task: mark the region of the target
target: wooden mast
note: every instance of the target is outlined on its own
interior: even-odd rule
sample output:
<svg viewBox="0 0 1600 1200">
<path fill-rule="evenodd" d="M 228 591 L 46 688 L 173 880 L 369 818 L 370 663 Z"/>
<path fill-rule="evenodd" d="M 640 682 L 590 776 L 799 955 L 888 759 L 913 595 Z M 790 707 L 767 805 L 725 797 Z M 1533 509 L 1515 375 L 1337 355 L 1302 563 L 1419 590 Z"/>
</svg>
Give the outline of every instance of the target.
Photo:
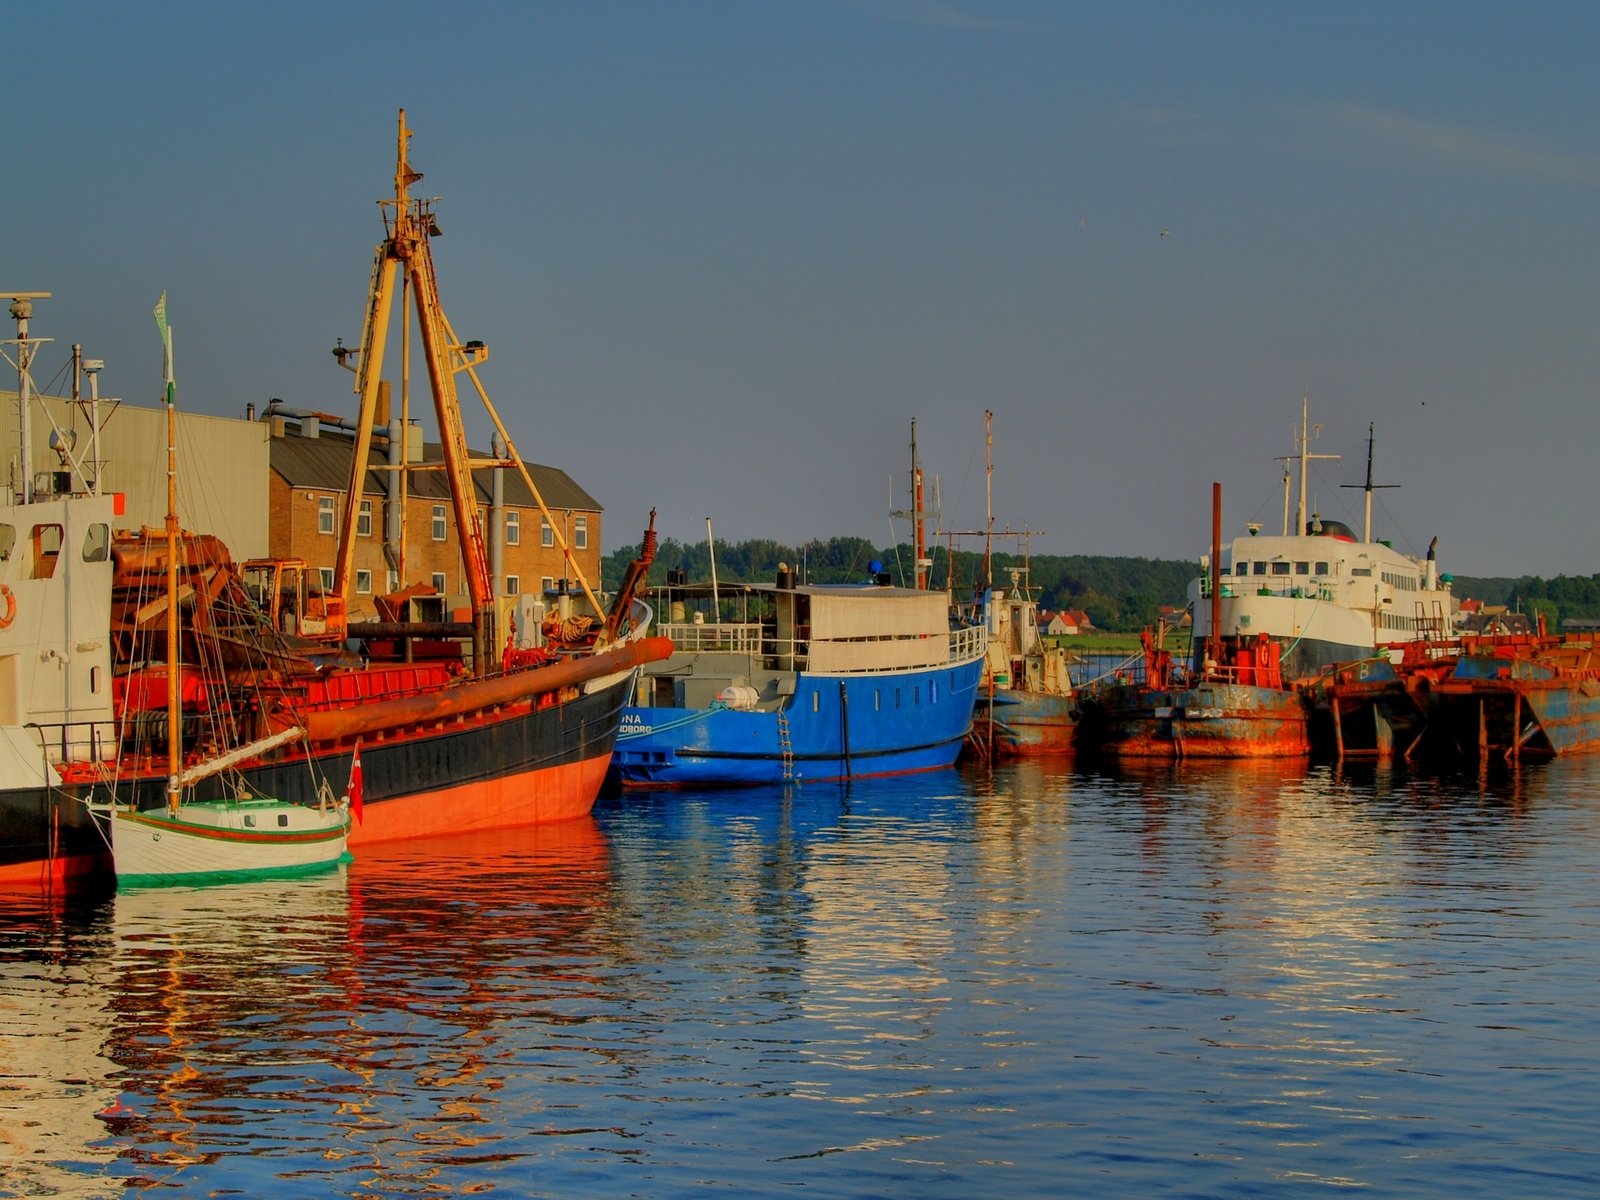
<svg viewBox="0 0 1600 1200">
<path fill-rule="evenodd" d="M 481 342 L 457 344 L 442 310 L 429 240 L 439 232 L 430 201 L 409 199 L 408 188 L 423 177 L 409 167 L 405 110 L 399 110 L 394 200 L 384 200 L 389 237 L 377 247 L 356 385 L 361 398 L 348 495 L 336 561 L 334 588 L 348 600 L 353 574 L 356 522 L 366 474 L 384 352 L 400 267 L 413 295 L 433 397 L 472 616 L 474 672 L 481 675 L 490 670 L 498 648 L 497 617 L 485 546 L 484 524 L 471 476 L 473 466 L 462 426 L 454 376 L 487 358 L 487 347 Z"/>
</svg>

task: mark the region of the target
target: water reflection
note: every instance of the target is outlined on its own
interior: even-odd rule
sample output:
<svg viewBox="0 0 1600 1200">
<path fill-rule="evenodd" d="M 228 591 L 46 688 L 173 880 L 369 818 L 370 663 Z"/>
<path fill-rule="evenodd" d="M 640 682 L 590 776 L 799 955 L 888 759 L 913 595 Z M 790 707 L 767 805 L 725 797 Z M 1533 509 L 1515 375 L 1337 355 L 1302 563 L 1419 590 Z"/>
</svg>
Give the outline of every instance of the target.
<svg viewBox="0 0 1600 1200">
<path fill-rule="evenodd" d="M 366 849 L 343 873 L 284 884 L 73 899 L 0 896 L 0 1078 L 9 1118 L 0 1145 L 5 1188 L 105 1196 L 133 1187 L 199 1194 L 689 1194 L 705 1185 L 756 1195 L 796 1186 L 840 1196 L 1054 1196 L 1109 1185 L 1125 1194 L 1275 1194 L 1291 1187 L 1364 1188 L 1390 1195 L 1588 1194 L 1586 1080 L 1600 1076 L 1594 1041 L 1600 926 L 1595 909 L 1598 762 L 1460 778 L 1298 764 L 1182 764 L 1087 772 L 1062 763 L 1011 763 L 999 769 L 749 792 L 650 794 L 606 801 L 592 820 L 543 830 Z"/>
</svg>

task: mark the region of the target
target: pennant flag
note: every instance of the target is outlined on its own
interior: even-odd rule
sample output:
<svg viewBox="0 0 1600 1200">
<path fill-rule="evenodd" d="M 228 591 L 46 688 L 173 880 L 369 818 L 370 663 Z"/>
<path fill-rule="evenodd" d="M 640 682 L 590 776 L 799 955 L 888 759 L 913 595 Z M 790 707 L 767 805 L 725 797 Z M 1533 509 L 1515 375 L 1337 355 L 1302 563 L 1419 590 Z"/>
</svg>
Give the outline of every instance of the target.
<svg viewBox="0 0 1600 1200">
<path fill-rule="evenodd" d="M 165 389 L 164 401 L 169 405 L 173 404 L 175 399 L 175 381 L 171 331 L 167 320 L 166 305 L 167 297 L 164 289 L 153 310 L 153 314 L 163 342 L 164 356 L 163 362 Z"/>
<path fill-rule="evenodd" d="M 348 781 L 346 797 L 352 814 L 359 824 L 363 816 L 363 782 L 360 755 L 360 747 L 358 742 L 354 753 Z"/>
</svg>

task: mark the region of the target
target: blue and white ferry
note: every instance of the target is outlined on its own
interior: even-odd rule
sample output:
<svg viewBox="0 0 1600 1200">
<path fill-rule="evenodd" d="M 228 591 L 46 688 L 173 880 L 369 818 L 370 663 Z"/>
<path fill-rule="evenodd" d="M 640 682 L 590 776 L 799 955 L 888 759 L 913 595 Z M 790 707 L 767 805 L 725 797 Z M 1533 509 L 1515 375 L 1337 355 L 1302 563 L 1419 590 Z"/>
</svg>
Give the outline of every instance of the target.
<svg viewBox="0 0 1600 1200">
<path fill-rule="evenodd" d="M 633 705 L 624 709 L 613 760 L 613 776 L 624 787 L 716 787 L 832 780 L 929 770 L 952 765 L 970 729 L 986 643 L 985 629 L 954 622 L 946 593 L 899 588 L 880 582 L 857 585 L 803 585 L 781 564 L 774 584 L 687 585 L 678 581 L 656 590 L 657 634 L 673 641 L 671 657 L 645 666 Z"/>
</svg>

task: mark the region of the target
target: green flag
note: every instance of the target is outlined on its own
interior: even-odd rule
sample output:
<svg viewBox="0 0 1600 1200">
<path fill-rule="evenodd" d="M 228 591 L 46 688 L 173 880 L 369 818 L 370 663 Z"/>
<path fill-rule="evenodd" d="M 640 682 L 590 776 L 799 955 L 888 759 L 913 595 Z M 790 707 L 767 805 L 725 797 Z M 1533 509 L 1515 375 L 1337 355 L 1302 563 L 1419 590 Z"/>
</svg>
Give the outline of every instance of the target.
<svg viewBox="0 0 1600 1200">
<path fill-rule="evenodd" d="M 170 405 L 174 402 L 175 381 L 173 368 L 171 332 L 167 322 L 166 305 L 166 293 L 164 289 L 160 298 L 154 308 L 153 313 L 162 339 L 164 352 L 165 402 Z"/>
</svg>

